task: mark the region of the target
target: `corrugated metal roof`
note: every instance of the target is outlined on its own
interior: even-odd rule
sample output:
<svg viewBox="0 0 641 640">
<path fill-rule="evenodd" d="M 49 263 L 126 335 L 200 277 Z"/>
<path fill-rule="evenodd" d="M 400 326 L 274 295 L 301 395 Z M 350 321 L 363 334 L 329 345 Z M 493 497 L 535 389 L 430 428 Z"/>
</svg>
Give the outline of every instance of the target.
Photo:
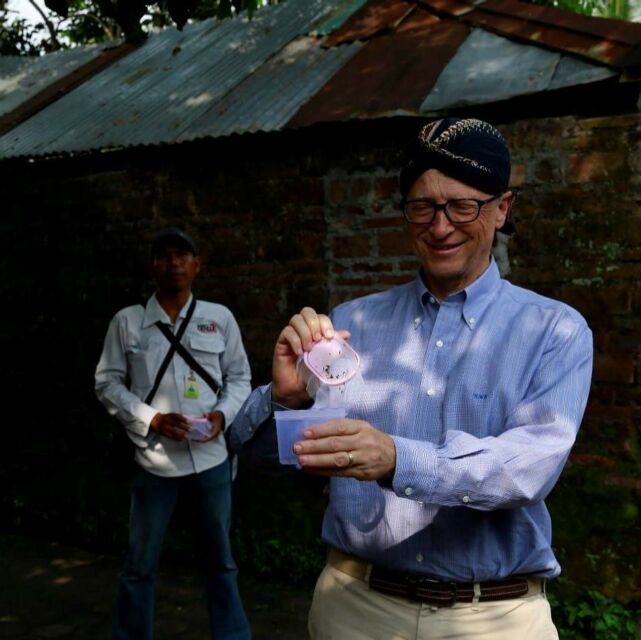
<svg viewBox="0 0 641 640">
<path fill-rule="evenodd" d="M 186 135 L 179 136 L 178 141 L 208 136 L 214 137 L 238 133 L 279 130 L 287 123 L 297 110 L 327 82 L 361 47 L 360 42 L 328 50 L 320 48 L 315 39 L 302 37 L 287 45 L 284 49 L 219 100 L 212 104 L 210 109 L 198 119 L 191 122 Z"/>
<path fill-rule="evenodd" d="M 55 52 L 44 56 L 34 57 L 0 56 L 0 115 L 4 115 L 17 107 L 57 80 L 66 76 L 70 73 L 99 55 L 103 48 L 95 45 Z"/>
<path fill-rule="evenodd" d="M 462 24 L 450 21 L 444 22 L 428 12 L 416 10 L 394 34 L 371 39 L 363 47 L 292 119 L 289 126 L 301 126 L 320 121 L 346 120 L 352 118 L 367 118 L 398 114 L 419 114 L 422 101 L 433 85 L 444 67 L 468 35 L 468 28 Z"/>
<path fill-rule="evenodd" d="M 305 2 L 289 2 L 261 9 L 251 21 L 244 17 L 222 21 L 209 20 L 187 26 L 182 33 L 172 28 L 151 36 L 143 46 L 0 138 L 0 156 L 46 154 L 136 145 L 167 143 L 193 138 L 189 128 L 195 121 L 202 130 L 204 117 L 214 104 L 298 36 L 306 32 L 311 24 L 333 8 L 333 3 L 326 0 L 309 0 Z"/>
<path fill-rule="evenodd" d="M 570 12 L 512 0 L 487 0 L 473 11 L 463 16 L 462 20 L 506 36 L 584 57 L 614 66 L 628 66 L 638 62 L 629 58 L 633 45 L 641 42 L 641 24 L 605 18 L 593 18 Z"/>
<path fill-rule="evenodd" d="M 449 62 L 421 106 L 421 112 L 433 112 L 449 108 L 500 101 L 514 97 L 603 79 L 615 75 L 615 71 L 564 56 L 560 53 L 517 43 L 480 29 L 474 29 Z"/>
<path fill-rule="evenodd" d="M 0 89 L 4 86 L 6 103 L 0 102 L 0 157 L 67 153 L 142 145 L 168 144 L 235 133 L 276 130 L 322 122 L 403 114 L 418 115 L 469 105 L 496 102 L 518 96 L 603 80 L 614 75 L 625 81 L 639 81 L 641 61 L 641 25 L 584 16 L 512 0 L 322 0 L 291 0 L 260 10 L 252 20 L 242 17 L 220 22 L 214 20 L 188 25 L 182 33 L 173 28 L 150 36 L 147 42 L 116 62 L 95 49 L 81 48 L 32 60 L 0 59 Z M 28 79 L 36 84 L 21 86 L 21 64 L 42 70 Z M 84 83 L 71 90 L 73 73 L 82 75 Z M 5 126 L 14 128 L 2 135 L 3 116 Z"/>
<path fill-rule="evenodd" d="M 416 6 L 404 0 L 372 0 L 352 16 L 347 23 L 326 38 L 323 44 L 327 47 L 336 46 L 348 42 L 367 39 L 377 34 L 393 30 L 414 11 Z"/>
<path fill-rule="evenodd" d="M 329 15 L 313 24 L 310 28 L 309 35 L 322 37 L 331 33 L 342 26 L 352 15 L 368 2 L 368 0 L 343 0 Z"/>
</svg>

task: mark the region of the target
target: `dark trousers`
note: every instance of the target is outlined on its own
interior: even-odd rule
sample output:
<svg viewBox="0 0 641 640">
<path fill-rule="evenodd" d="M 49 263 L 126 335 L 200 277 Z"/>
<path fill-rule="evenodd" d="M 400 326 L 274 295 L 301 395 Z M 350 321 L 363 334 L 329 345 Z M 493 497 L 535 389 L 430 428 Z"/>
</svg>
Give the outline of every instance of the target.
<svg viewBox="0 0 641 640">
<path fill-rule="evenodd" d="M 202 559 L 207 595 L 211 640 L 249 640 L 252 635 L 242 606 L 237 584 L 237 567 L 232 557 L 229 538 L 231 515 L 231 482 L 229 461 L 224 463 L 201 473 L 178 477 L 160 477 L 140 469 L 135 477 L 131 491 L 129 547 L 120 582 L 113 632 L 113 640 L 151 640 L 153 636 L 154 604 L 155 583 L 161 547 L 179 492 L 188 492 L 196 506 L 199 534 L 198 556 Z"/>
</svg>

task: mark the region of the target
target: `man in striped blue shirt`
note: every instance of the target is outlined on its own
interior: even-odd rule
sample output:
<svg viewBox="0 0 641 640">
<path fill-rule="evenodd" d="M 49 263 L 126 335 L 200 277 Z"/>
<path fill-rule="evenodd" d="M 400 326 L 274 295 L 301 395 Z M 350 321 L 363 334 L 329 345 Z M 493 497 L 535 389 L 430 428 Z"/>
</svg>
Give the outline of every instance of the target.
<svg viewBox="0 0 641 640">
<path fill-rule="evenodd" d="M 231 436 L 237 447 L 250 450 L 266 440 L 254 435 L 273 429 L 273 421 L 265 420 L 275 411 L 309 407 L 310 399 L 296 369 L 296 360 L 316 342 L 340 333 L 360 355 L 364 386 L 348 399 L 347 418 L 312 426 L 293 447 L 303 471 L 330 477 L 330 502 L 324 517 L 322 535 L 329 548 L 328 564 L 318 580 L 309 619 L 311 638 L 326 640 L 458 639 L 499 640 L 549 640 L 558 638 L 544 591 L 545 579 L 557 577 L 561 570 L 551 547 L 551 522 L 544 501 L 559 477 L 575 439 L 589 394 L 592 362 L 592 334 L 582 316 L 568 306 L 503 281 L 491 253 L 496 230 L 511 231 L 510 212 L 514 196 L 508 188 L 510 161 L 506 142 L 495 128 L 480 120 L 448 118 L 425 126 L 400 177 L 403 211 L 421 267 L 414 282 L 339 305 L 328 317 L 306 307 L 282 330 L 274 350 L 272 384 L 255 390 L 237 416 Z"/>
</svg>

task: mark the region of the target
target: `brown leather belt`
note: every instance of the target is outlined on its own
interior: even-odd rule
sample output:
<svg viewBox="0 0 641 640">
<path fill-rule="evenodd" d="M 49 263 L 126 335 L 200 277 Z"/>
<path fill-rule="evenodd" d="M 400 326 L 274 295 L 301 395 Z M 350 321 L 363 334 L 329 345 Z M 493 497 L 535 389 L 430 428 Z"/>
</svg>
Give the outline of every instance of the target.
<svg viewBox="0 0 641 640">
<path fill-rule="evenodd" d="M 404 598 L 438 607 L 447 607 L 457 603 L 466 603 L 504 600 L 529 596 L 544 593 L 544 579 L 527 576 L 517 576 L 495 581 L 484 581 L 476 583 L 449 582 L 437 580 L 419 575 L 392 571 L 374 566 L 360 559 L 331 547 L 328 554 L 328 563 L 336 569 L 353 577 L 368 582 L 371 589 L 385 594 Z"/>
</svg>

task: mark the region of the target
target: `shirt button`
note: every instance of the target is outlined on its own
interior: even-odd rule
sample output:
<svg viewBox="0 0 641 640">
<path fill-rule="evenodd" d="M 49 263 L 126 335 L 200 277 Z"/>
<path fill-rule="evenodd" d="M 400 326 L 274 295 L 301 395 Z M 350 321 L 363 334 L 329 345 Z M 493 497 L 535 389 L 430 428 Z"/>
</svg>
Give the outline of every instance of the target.
<svg viewBox="0 0 641 640">
<path fill-rule="evenodd" d="M 429 300 L 430 303 L 434 304 L 436 301 L 434 297 L 430 297 Z"/>
<path fill-rule="evenodd" d="M 420 553 L 418 553 L 416 557 L 417 562 L 421 563 L 422 562 L 424 558 L 422 554 Z"/>
<path fill-rule="evenodd" d="M 442 348 L 444 344 L 442 340 L 441 341 L 440 339 L 436 341 L 436 347 L 438 348 Z"/>
<path fill-rule="evenodd" d="M 414 320 L 414 327 L 416 328 L 420 325 L 421 321 L 421 317 L 416 317 Z"/>
<path fill-rule="evenodd" d="M 408 486 L 409 487 L 406 487 L 404 491 L 405 495 L 409 496 L 413 494 L 414 490 L 412 487 Z"/>
<path fill-rule="evenodd" d="M 474 325 L 476 323 L 476 319 L 473 317 L 472 316 L 469 320 L 469 324 L 472 325 Z"/>
<path fill-rule="evenodd" d="M 433 397 L 435 394 L 435 390 L 433 388 L 429 388 L 427 391 L 427 395 L 430 397 Z"/>
<path fill-rule="evenodd" d="M 462 502 L 466 504 L 468 504 L 470 501 L 470 497 L 468 495 L 464 495 L 462 498 Z"/>
</svg>

